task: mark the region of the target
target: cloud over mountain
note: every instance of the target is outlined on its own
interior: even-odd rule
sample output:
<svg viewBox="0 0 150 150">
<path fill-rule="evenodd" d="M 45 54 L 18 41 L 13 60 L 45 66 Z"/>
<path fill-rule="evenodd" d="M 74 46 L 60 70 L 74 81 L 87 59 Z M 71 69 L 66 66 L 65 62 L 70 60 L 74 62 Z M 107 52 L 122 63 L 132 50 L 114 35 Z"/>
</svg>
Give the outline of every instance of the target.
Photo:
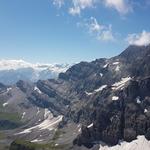
<svg viewBox="0 0 150 150">
<path fill-rule="evenodd" d="M 141 46 L 142 45 L 146 45 L 150 44 L 150 32 L 148 32 L 144 30 L 140 33 L 137 33 L 129 34 L 127 38 L 126 39 L 126 40 L 129 44 Z"/>
</svg>

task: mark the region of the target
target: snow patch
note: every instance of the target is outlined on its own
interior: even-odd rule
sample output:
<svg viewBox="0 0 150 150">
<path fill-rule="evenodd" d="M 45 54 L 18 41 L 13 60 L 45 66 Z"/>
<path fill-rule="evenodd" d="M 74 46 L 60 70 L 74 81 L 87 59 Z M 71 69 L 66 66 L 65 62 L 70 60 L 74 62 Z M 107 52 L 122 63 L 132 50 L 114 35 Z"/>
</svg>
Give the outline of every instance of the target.
<svg viewBox="0 0 150 150">
<path fill-rule="evenodd" d="M 116 72 L 120 70 L 120 66 L 118 66 L 120 65 L 116 66 L 115 70 Z"/>
<path fill-rule="evenodd" d="M 89 128 L 93 127 L 93 123 L 91 123 L 91 124 L 86 127 Z"/>
<path fill-rule="evenodd" d="M 3 102 L 3 107 L 6 107 L 8 104 L 8 102 L 4 103 Z"/>
<path fill-rule="evenodd" d="M 106 85 L 102 85 L 102 86 L 97 89 L 96 88 L 93 92 L 89 92 L 85 91 L 86 95 L 90 96 L 91 95 L 101 91 L 108 86 Z"/>
<path fill-rule="evenodd" d="M 137 97 L 136 100 L 137 104 L 140 104 L 141 102 L 140 97 Z"/>
<path fill-rule="evenodd" d="M 103 146 L 101 144 L 99 150 L 150 150 L 150 141 L 149 141 L 143 136 L 138 136 L 137 139 L 129 143 L 127 142 L 122 142 L 117 145 L 111 147 L 107 146 Z"/>
<path fill-rule="evenodd" d="M 56 143 L 55 146 L 56 146 L 60 145 Z"/>
<path fill-rule="evenodd" d="M 144 109 L 144 113 L 147 113 L 149 111 L 146 109 Z"/>
<path fill-rule="evenodd" d="M 104 74 L 100 73 L 100 76 L 103 77 L 103 75 Z"/>
<path fill-rule="evenodd" d="M 26 114 L 26 113 L 25 111 L 22 115 L 22 119 L 24 119 L 24 118 Z"/>
<path fill-rule="evenodd" d="M 35 143 L 36 143 L 44 141 L 41 139 L 35 139 L 30 142 Z"/>
<path fill-rule="evenodd" d="M 21 134 L 25 134 L 33 132 L 31 131 L 35 129 L 42 130 L 46 130 L 46 129 L 50 131 L 56 128 L 56 127 L 59 123 L 60 122 L 62 121 L 63 117 L 62 115 L 61 115 L 57 117 L 53 117 L 52 113 L 47 109 L 45 109 L 44 118 L 46 119 L 39 124 L 24 130 L 25 131 L 23 131 L 19 133 L 17 133 L 17 135 Z"/>
<path fill-rule="evenodd" d="M 11 91 L 13 89 L 11 88 L 7 88 L 7 92 Z"/>
<path fill-rule="evenodd" d="M 94 93 L 85 91 L 85 94 L 89 96 L 93 94 Z"/>
<path fill-rule="evenodd" d="M 36 85 L 34 88 L 34 91 L 37 91 L 40 95 L 42 93 L 38 87 Z"/>
<path fill-rule="evenodd" d="M 108 67 L 108 63 L 104 65 L 103 68 L 107 68 Z"/>
<path fill-rule="evenodd" d="M 120 63 L 118 62 L 114 62 L 113 65 L 118 65 Z"/>
<path fill-rule="evenodd" d="M 53 118 L 53 114 L 47 109 L 45 109 L 44 115 L 44 119 L 49 118 Z"/>
<path fill-rule="evenodd" d="M 116 101 L 120 98 L 117 96 L 113 96 L 112 99 L 114 101 Z"/>
<path fill-rule="evenodd" d="M 97 92 L 102 91 L 105 87 L 106 89 L 107 85 L 102 85 L 101 87 L 93 91 Z"/>
<path fill-rule="evenodd" d="M 80 129 L 79 127 L 78 132 L 81 132 L 81 128 Z"/>
<path fill-rule="evenodd" d="M 117 82 L 112 85 L 112 88 L 113 90 L 117 90 L 121 88 L 122 90 L 124 87 L 124 86 L 126 83 L 127 82 L 132 79 L 130 78 L 132 77 L 125 77 L 127 78 L 122 78 L 121 81 Z"/>
<path fill-rule="evenodd" d="M 40 113 L 40 109 L 38 108 L 37 107 L 37 111 L 36 115 L 38 115 Z"/>
</svg>

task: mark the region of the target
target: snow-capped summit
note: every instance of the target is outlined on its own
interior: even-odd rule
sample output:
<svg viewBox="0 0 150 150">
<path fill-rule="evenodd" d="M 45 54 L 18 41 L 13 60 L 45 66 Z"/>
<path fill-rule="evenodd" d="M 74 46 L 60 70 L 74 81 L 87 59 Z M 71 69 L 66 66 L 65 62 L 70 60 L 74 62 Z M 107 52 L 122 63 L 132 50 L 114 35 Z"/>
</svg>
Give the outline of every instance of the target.
<svg viewBox="0 0 150 150">
<path fill-rule="evenodd" d="M 35 63 L 35 64 L 27 62 L 23 60 L 7 60 L 4 59 L 0 60 L 0 82 L 7 84 L 13 84 L 19 80 L 24 80 L 33 81 L 33 82 L 38 80 L 41 79 L 57 78 L 58 74 L 61 72 L 65 72 L 69 67 L 69 65 L 67 64 L 47 64 Z"/>
</svg>

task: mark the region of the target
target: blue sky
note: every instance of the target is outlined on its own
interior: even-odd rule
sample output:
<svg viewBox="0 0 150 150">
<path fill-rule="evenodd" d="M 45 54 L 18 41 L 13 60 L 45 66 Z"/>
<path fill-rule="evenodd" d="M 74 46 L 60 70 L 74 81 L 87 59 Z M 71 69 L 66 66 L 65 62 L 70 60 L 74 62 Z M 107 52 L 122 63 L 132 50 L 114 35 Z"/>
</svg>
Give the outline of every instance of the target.
<svg viewBox="0 0 150 150">
<path fill-rule="evenodd" d="M 102 57 L 110 57 L 118 54 L 130 44 L 141 45 L 147 45 L 150 41 L 150 21 L 149 17 L 150 13 L 150 1 L 148 0 L 97 0 L 0 0 L 0 59 L 23 59 L 32 62 L 55 63 L 55 62 L 62 63 L 72 63 L 82 61 L 90 61 Z"/>
</svg>

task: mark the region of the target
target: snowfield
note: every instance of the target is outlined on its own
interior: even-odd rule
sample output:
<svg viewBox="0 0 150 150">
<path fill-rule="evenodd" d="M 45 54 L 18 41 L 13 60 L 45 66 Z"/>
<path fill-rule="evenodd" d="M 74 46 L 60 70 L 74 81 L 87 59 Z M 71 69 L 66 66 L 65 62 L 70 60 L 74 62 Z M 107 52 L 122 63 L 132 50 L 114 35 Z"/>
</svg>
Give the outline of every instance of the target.
<svg viewBox="0 0 150 150">
<path fill-rule="evenodd" d="M 132 79 L 130 78 L 132 77 L 125 77 L 127 78 L 122 78 L 121 81 L 117 82 L 112 85 L 112 89 L 115 90 L 117 90 L 121 88 L 122 89 L 123 89 L 125 84 Z"/>
<path fill-rule="evenodd" d="M 44 118 L 46 119 L 39 124 L 24 130 L 21 132 L 16 134 L 16 135 L 23 134 L 31 133 L 32 131 L 32 130 L 36 129 L 37 130 L 46 130 L 46 129 L 50 131 L 56 128 L 60 121 L 61 122 L 63 118 L 63 116 L 61 115 L 57 117 L 53 117 L 53 114 L 47 109 L 45 109 L 45 111 Z"/>
<path fill-rule="evenodd" d="M 138 136 L 137 139 L 129 143 L 127 142 L 121 142 L 121 143 L 117 145 L 112 147 L 104 146 L 100 145 L 100 146 L 99 150 L 150 150 L 150 141 L 149 141 L 143 136 Z"/>
<path fill-rule="evenodd" d="M 105 87 L 106 89 L 107 85 L 102 85 L 102 86 L 97 89 L 96 88 L 93 92 L 89 92 L 85 91 L 85 94 L 89 96 L 96 93 L 102 91 Z"/>
<path fill-rule="evenodd" d="M 102 91 L 105 87 L 106 89 L 107 85 L 102 85 L 101 87 L 93 91 L 97 92 Z"/>
</svg>

